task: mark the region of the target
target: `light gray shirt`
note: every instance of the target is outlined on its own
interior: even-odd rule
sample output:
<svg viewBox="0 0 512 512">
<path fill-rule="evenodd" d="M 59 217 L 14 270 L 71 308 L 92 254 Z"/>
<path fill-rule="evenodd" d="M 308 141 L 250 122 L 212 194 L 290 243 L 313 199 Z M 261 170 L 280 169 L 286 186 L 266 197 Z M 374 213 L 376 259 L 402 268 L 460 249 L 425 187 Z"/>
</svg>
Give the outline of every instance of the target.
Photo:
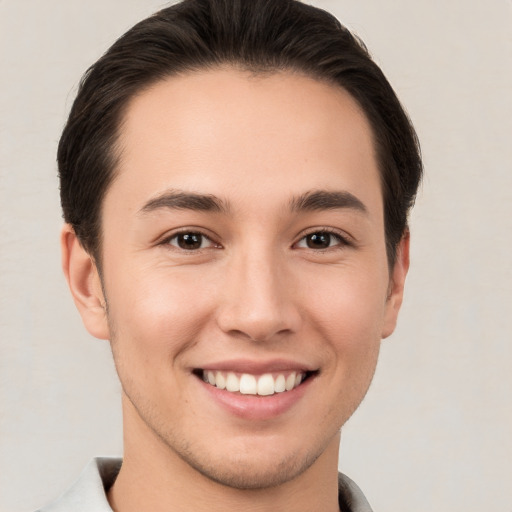
<svg viewBox="0 0 512 512">
<path fill-rule="evenodd" d="M 108 490 L 114 482 L 121 467 L 122 459 L 118 458 L 94 458 L 86 467 L 76 482 L 59 498 L 48 506 L 42 508 L 37 512 L 113 512 L 105 495 Z M 346 476 L 339 473 L 339 502 L 341 512 L 372 512 L 371 508 L 358 486 Z"/>
</svg>

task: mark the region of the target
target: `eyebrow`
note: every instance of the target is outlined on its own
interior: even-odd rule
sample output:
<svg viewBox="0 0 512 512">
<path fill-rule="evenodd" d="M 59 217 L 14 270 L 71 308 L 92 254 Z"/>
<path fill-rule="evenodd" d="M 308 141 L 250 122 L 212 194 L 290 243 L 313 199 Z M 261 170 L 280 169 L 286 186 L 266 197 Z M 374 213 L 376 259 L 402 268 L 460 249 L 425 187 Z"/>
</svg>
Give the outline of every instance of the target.
<svg viewBox="0 0 512 512">
<path fill-rule="evenodd" d="M 170 190 L 148 201 L 141 209 L 139 213 L 145 214 L 161 209 L 193 210 L 197 211 L 221 213 L 226 213 L 230 210 L 229 205 L 226 201 L 211 194 L 204 194 L 174 190 Z M 345 191 L 338 191 L 316 190 L 307 192 L 290 200 L 289 205 L 291 211 L 296 212 L 315 211 L 341 209 L 352 209 L 363 213 L 367 213 L 367 209 L 363 202 L 349 192 Z"/>
<path fill-rule="evenodd" d="M 351 193 L 346 191 L 337 191 L 317 190 L 307 192 L 291 200 L 289 208 L 293 211 L 315 211 L 339 209 L 351 209 L 363 213 L 369 212 L 363 202 Z"/>
<path fill-rule="evenodd" d="M 222 213 L 226 213 L 229 209 L 227 204 L 221 199 L 213 195 L 170 190 L 150 200 L 141 208 L 140 213 L 149 213 L 161 209 L 195 210 L 198 211 Z"/>
</svg>

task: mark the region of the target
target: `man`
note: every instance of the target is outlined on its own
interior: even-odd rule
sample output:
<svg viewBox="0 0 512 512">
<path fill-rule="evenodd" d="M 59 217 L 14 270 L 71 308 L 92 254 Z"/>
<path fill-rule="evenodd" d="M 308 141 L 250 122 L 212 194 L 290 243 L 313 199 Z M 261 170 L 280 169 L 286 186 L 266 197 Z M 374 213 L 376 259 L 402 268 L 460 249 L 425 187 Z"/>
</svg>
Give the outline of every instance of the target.
<svg viewBox="0 0 512 512">
<path fill-rule="evenodd" d="M 60 142 L 58 157 L 65 225 L 62 231 L 63 269 L 86 328 L 94 337 L 109 340 L 123 391 L 124 461 L 95 459 L 70 491 L 43 511 L 223 510 L 370 511 L 369 506 L 358 487 L 337 471 L 340 429 L 365 396 L 376 366 L 380 341 L 394 331 L 409 263 L 408 215 L 421 175 L 421 161 L 414 131 L 387 81 L 359 41 L 326 12 L 291 0 L 186 0 L 141 22 L 124 35 L 85 75 Z"/>
</svg>

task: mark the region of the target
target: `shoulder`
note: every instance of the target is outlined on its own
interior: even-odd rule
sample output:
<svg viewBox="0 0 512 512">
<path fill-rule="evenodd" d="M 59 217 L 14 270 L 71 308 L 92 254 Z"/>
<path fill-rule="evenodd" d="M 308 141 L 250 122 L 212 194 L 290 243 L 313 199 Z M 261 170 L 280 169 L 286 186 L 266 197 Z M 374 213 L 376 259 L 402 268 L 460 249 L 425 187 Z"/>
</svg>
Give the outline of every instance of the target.
<svg viewBox="0 0 512 512">
<path fill-rule="evenodd" d="M 361 490 L 351 479 L 342 473 L 338 473 L 338 491 L 340 511 L 343 512 L 373 512 L 369 504 Z"/>
<path fill-rule="evenodd" d="M 38 512 L 112 512 L 107 499 L 106 493 L 113 483 L 121 467 L 122 459 L 118 458 L 93 458 L 85 468 L 75 483 L 55 501 L 37 511 Z"/>
</svg>

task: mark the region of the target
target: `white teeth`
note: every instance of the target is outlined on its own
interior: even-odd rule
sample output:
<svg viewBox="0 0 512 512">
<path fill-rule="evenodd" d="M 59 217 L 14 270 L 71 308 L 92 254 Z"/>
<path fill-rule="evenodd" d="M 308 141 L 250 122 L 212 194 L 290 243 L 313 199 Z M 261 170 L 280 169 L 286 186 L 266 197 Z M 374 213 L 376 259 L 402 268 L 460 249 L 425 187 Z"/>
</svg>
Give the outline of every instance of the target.
<svg viewBox="0 0 512 512">
<path fill-rule="evenodd" d="M 284 376 L 285 375 L 280 374 L 276 379 L 274 384 L 274 388 L 275 392 L 282 392 L 286 390 L 286 380 Z"/>
<path fill-rule="evenodd" d="M 287 378 L 285 384 L 285 389 L 288 391 L 292 390 L 294 388 L 295 384 L 296 373 L 294 372 L 292 372 Z"/>
<path fill-rule="evenodd" d="M 269 373 L 257 377 L 251 374 L 244 373 L 239 376 L 233 372 L 224 373 L 220 371 L 213 371 L 209 370 L 202 372 L 202 377 L 205 382 L 220 389 L 225 389 L 230 392 L 240 392 L 241 394 L 267 396 L 291 390 L 300 385 L 304 378 L 304 373 L 300 372 L 292 372 L 288 375 L 282 374 L 273 375 Z"/>
<path fill-rule="evenodd" d="M 216 382 L 213 384 L 220 389 L 225 389 L 226 387 L 226 380 L 221 372 L 216 372 Z"/>
<path fill-rule="evenodd" d="M 226 389 L 231 392 L 238 392 L 240 389 L 240 381 L 237 376 L 233 373 L 231 373 L 231 372 L 227 374 L 226 385 Z"/>
<path fill-rule="evenodd" d="M 257 389 L 257 394 L 262 396 L 266 396 L 274 394 L 276 385 L 275 386 L 274 380 L 271 374 L 266 374 L 261 376 L 258 380 Z"/>
<path fill-rule="evenodd" d="M 252 395 L 257 394 L 257 383 L 256 379 L 253 375 L 247 374 L 242 374 L 240 381 L 240 393 L 245 394 L 250 394 Z"/>
</svg>

